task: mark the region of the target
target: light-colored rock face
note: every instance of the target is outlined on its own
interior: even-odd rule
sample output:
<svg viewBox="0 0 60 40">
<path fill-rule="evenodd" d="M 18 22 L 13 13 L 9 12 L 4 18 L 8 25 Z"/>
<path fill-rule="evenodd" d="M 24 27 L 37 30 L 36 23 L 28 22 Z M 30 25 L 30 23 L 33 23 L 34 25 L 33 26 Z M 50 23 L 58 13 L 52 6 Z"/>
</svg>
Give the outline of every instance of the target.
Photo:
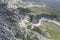
<svg viewBox="0 0 60 40">
<path fill-rule="evenodd" d="M 8 8 L 18 8 L 13 4 L 15 3 L 20 0 L 1 0 L 2 1 L 0 2 L 7 3 Z"/>
<path fill-rule="evenodd" d="M 31 3 L 24 2 L 21 0 L 2 0 L 2 2 L 7 3 L 7 7 L 10 8 L 14 8 L 15 9 L 19 7 L 29 8 L 30 7 L 46 7 L 45 3 L 44 5 L 34 5 Z"/>
</svg>

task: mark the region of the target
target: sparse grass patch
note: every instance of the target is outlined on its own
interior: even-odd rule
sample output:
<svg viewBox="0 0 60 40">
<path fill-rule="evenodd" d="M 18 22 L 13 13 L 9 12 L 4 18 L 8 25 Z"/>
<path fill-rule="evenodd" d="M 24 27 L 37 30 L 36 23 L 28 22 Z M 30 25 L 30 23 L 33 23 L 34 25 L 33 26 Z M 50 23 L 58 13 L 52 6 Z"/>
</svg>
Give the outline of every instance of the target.
<svg viewBox="0 0 60 40">
<path fill-rule="evenodd" d="M 60 40 L 60 29 L 59 28 L 60 26 L 57 25 L 52 23 L 46 23 L 42 25 L 44 26 L 42 27 L 46 26 L 47 31 L 50 35 L 52 37 L 48 37 L 49 39 Z"/>
</svg>

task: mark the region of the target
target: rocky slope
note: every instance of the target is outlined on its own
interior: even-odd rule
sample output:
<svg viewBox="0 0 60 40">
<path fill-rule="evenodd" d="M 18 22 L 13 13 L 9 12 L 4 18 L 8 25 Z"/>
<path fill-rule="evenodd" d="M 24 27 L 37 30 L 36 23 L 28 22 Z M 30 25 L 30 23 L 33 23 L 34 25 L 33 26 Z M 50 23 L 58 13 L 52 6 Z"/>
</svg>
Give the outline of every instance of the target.
<svg viewBox="0 0 60 40">
<path fill-rule="evenodd" d="M 59 40 L 59 37 L 60 37 L 60 31 L 59 30 L 60 30 L 60 23 L 52 19 L 56 19 L 57 17 L 56 15 L 50 15 L 50 14 L 48 15 L 48 14 L 38 14 L 36 15 L 34 14 L 34 11 L 32 10 L 29 7 L 28 8 L 27 7 L 26 8 L 24 6 L 19 6 L 19 5 L 22 5 L 22 4 L 20 4 L 20 3 L 23 3 L 23 5 L 24 5 L 24 3 L 25 3 L 25 5 L 28 5 L 28 4 L 26 4 L 25 2 L 24 3 L 21 0 L 0 0 L 0 40 Z M 18 6 L 13 4 L 14 4 L 18 3 Z M 34 5 L 34 6 L 37 6 L 37 5 Z M 19 1 L 19 3 L 17 1 Z M 43 9 L 42 11 L 44 11 Z M 55 34 L 55 35 L 52 34 Z M 51 30 L 53 30 L 51 31 Z M 53 32 L 55 32 L 53 33 Z M 39 7 L 38 7 L 39 8 Z M 45 8 L 45 7 L 44 7 Z M 47 23 L 48 23 L 48 24 Z M 50 24 L 49 23 L 50 23 Z M 58 32 L 57 32 L 58 31 Z M 56 35 L 56 36 L 55 36 Z"/>
<path fill-rule="evenodd" d="M 31 40 L 40 40 L 41 39 L 41 40 L 45 40 L 45 38 L 42 35 L 38 34 L 37 32 L 31 31 L 32 30 L 26 29 L 26 28 L 23 28 L 19 24 L 21 22 L 21 20 L 23 20 L 27 14 L 26 13 L 32 12 L 29 10 L 24 8 L 17 8 L 17 9 L 7 8 L 6 5 L 4 6 L 4 3 L 2 3 L 0 4 L 0 40 L 18 40 L 18 39 L 20 40 L 21 38 L 22 40 L 30 40 L 31 39 Z M 27 38 L 27 36 L 30 36 Z M 32 37 L 32 38 L 29 37 Z M 35 39 L 36 36 L 36 39 Z M 38 36 L 39 35 L 39 36 Z M 30 39 L 29 38 L 30 38 Z"/>
</svg>

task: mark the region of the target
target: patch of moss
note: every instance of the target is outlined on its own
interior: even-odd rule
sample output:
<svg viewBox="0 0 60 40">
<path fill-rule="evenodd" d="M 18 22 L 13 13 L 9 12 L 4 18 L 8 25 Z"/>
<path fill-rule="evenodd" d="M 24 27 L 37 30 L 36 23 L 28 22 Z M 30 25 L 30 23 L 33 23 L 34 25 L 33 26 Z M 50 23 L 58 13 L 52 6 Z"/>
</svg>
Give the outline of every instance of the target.
<svg viewBox="0 0 60 40">
<path fill-rule="evenodd" d="M 31 30 L 34 31 L 44 36 L 45 38 L 45 32 L 43 32 L 40 28 L 36 27 L 35 27 Z"/>
<path fill-rule="evenodd" d="M 25 39 L 23 34 L 20 34 L 18 31 L 15 36 L 15 37 L 19 39 L 20 38 L 24 40 Z"/>
</svg>

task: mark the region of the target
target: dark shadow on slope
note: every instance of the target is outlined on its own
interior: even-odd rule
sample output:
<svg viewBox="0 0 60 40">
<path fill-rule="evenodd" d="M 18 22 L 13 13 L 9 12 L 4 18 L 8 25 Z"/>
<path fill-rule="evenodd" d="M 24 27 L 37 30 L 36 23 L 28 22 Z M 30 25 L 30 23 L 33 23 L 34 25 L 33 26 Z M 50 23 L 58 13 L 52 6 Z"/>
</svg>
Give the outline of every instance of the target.
<svg viewBox="0 0 60 40">
<path fill-rule="evenodd" d="M 50 15 L 46 14 L 42 14 L 40 15 L 36 15 L 36 19 L 37 17 L 38 19 L 42 17 L 50 19 L 54 19 L 55 18 L 56 20 L 57 16 L 55 15 Z"/>
<path fill-rule="evenodd" d="M 27 14 L 32 12 L 31 9 L 27 8 L 24 8 L 20 7 L 15 10 L 19 11 L 19 14 L 27 15 Z"/>
<path fill-rule="evenodd" d="M 0 3 L 0 7 L 7 7 L 7 3 Z"/>
<path fill-rule="evenodd" d="M 39 19 L 43 17 L 46 18 L 53 20 L 59 18 L 55 15 L 51 15 L 45 14 L 40 14 L 42 15 L 38 15 L 34 16 L 35 15 L 30 15 L 30 22 L 35 23 L 35 24 L 39 22 Z"/>
</svg>

